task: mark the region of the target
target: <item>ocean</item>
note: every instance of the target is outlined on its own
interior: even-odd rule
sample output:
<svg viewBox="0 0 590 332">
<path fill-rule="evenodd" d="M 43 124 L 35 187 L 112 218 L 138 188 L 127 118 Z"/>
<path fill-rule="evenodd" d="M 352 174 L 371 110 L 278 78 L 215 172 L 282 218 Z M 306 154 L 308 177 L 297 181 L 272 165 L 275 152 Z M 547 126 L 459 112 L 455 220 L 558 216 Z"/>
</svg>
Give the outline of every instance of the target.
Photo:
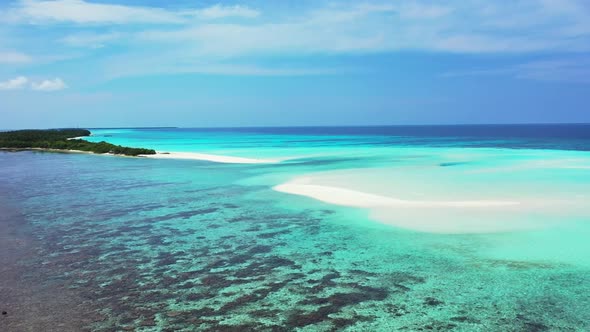
<svg viewBox="0 0 590 332">
<path fill-rule="evenodd" d="M 156 331 L 421 331 L 590 331 L 590 170 L 590 125 L 557 125 L 493 125 L 360 127 L 92 129 L 88 140 L 155 149 L 163 159 L 43 152 L 0 152 L 0 244 L 3 276 L 0 286 L 0 330 L 108 331 L 121 330 Z"/>
</svg>

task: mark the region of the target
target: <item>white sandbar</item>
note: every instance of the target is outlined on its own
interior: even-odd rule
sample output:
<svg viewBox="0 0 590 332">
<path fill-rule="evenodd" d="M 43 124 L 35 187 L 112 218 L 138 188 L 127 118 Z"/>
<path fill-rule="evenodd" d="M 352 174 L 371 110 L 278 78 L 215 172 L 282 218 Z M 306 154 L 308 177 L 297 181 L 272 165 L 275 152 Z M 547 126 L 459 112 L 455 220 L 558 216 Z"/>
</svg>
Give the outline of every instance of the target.
<svg viewBox="0 0 590 332">
<path fill-rule="evenodd" d="M 201 153 L 185 152 L 158 152 L 154 155 L 141 155 L 144 157 L 159 159 L 177 159 L 200 160 L 221 163 L 246 164 L 254 164 L 277 163 L 282 160 L 276 159 L 259 159 L 229 156 L 206 154 Z"/>
<path fill-rule="evenodd" d="M 519 205 L 519 202 L 511 201 L 476 200 L 470 201 L 420 201 L 406 200 L 342 188 L 330 186 L 306 184 L 306 179 L 305 178 L 274 186 L 274 190 L 281 192 L 310 197 L 324 202 L 337 205 L 364 208 L 397 207 L 463 207 L 467 208 L 474 207 L 495 207 Z"/>
<path fill-rule="evenodd" d="M 283 184 L 277 185 L 273 189 L 280 192 L 296 195 L 304 196 L 335 205 L 367 209 L 372 219 L 385 224 L 421 232 L 453 234 L 470 233 L 492 233 L 522 230 L 544 227 L 544 224 L 529 216 L 531 209 L 530 202 L 511 200 L 480 199 L 466 200 L 439 200 L 436 196 L 423 199 L 402 199 L 380 193 L 365 192 L 360 190 L 341 187 L 331 181 L 317 177 L 301 177 Z M 352 182 L 342 179 L 347 186 Z"/>
</svg>

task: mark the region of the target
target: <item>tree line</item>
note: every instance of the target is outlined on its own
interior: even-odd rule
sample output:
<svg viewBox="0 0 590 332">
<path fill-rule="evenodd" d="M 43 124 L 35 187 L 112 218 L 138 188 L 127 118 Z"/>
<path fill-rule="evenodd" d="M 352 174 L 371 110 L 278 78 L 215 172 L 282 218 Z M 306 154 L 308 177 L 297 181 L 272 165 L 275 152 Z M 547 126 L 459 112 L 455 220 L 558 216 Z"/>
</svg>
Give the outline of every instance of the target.
<svg viewBox="0 0 590 332">
<path fill-rule="evenodd" d="M 102 141 L 97 143 L 74 138 L 79 137 L 88 136 L 92 133 L 85 129 L 51 129 L 47 130 L 20 130 L 16 131 L 0 132 L 0 148 L 11 149 L 23 149 L 34 148 L 64 150 L 74 150 L 85 151 L 102 154 L 109 153 L 120 155 L 134 156 L 156 154 L 155 150 L 151 149 L 124 147 L 125 146 L 116 145 Z"/>
</svg>

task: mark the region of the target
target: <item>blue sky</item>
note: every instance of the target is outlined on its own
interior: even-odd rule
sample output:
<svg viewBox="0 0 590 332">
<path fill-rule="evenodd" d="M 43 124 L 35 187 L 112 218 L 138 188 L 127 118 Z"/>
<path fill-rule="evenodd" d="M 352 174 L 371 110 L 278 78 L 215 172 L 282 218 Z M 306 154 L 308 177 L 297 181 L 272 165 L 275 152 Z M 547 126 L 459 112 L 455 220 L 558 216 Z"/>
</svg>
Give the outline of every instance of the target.
<svg viewBox="0 0 590 332">
<path fill-rule="evenodd" d="M 269 1 L 59 0 L 5 0 L 0 3 L 0 128 L 138 126 L 247 126 L 495 123 L 590 122 L 590 2 L 583 0 L 526 0 L 504 1 L 468 0 Z"/>
</svg>

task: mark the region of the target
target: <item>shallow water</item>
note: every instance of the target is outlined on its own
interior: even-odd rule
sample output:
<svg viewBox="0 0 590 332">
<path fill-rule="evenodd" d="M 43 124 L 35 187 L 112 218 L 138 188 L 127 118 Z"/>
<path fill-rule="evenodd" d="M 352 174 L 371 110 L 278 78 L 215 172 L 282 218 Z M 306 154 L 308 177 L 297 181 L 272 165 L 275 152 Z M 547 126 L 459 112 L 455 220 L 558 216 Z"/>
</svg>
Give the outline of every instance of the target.
<svg viewBox="0 0 590 332">
<path fill-rule="evenodd" d="M 120 144 L 136 142 L 128 136 L 154 136 L 151 147 L 167 151 L 195 151 L 248 157 L 287 156 L 294 158 L 278 164 L 256 165 L 223 164 L 192 160 L 165 160 L 35 152 L 0 153 L 0 186 L 7 197 L 1 200 L 21 217 L 21 230 L 31 237 L 27 259 L 20 260 L 14 273 L 25 275 L 45 295 L 36 302 L 61 293 L 60 303 L 70 303 L 59 311 L 41 306 L 39 312 L 50 312 L 62 326 L 53 330 L 76 330 L 77 325 L 98 331 L 133 329 L 144 331 L 177 330 L 229 330 L 376 331 L 409 330 L 503 331 L 590 330 L 590 268 L 589 219 L 585 207 L 589 191 L 588 154 L 577 139 L 572 146 L 560 141 L 560 149 L 545 150 L 547 145 L 529 137 L 523 147 L 520 139 L 510 139 L 510 149 L 503 147 L 477 147 L 473 140 L 421 139 L 419 143 L 405 143 L 404 148 L 378 143 L 400 137 L 290 134 L 277 141 L 277 134 L 192 132 L 190 149 L 171 138 L 163 149 L 159 133 L 128 130 L 119 132 L 93 131 L 96 140 L 105 139 Z M 376 215 L 384 211 L 346 207 L 276 191 L 272 187 L 304 176 L 326 184 L 415 200 L 457 199 L 544 199 L 552 203 L 536 214 L 492 211 L 500 218 L 534 226 L 504 231 L 458 233 L 417 231 L 400 223 L 386 222 L 396 211 L 388 211 L 385 220 Z M 0 300 L 3 307 L 10 305 L 9 314 L 0 318 L 0 325 L 16 331 L 40 324 L 21 312 L 26 306 Z M 429 211 L 404 211 L 401 219 L 437 218 L 441 223 L 456 221 L 439 210 Z M 3 289 L 26 287 L 11 279 L 3 279 Z M 549 207 L 568 203 L 574 206 L 554 213 Z M 243 145 L 233 145 L 242 135 Z"/>
</svg>

